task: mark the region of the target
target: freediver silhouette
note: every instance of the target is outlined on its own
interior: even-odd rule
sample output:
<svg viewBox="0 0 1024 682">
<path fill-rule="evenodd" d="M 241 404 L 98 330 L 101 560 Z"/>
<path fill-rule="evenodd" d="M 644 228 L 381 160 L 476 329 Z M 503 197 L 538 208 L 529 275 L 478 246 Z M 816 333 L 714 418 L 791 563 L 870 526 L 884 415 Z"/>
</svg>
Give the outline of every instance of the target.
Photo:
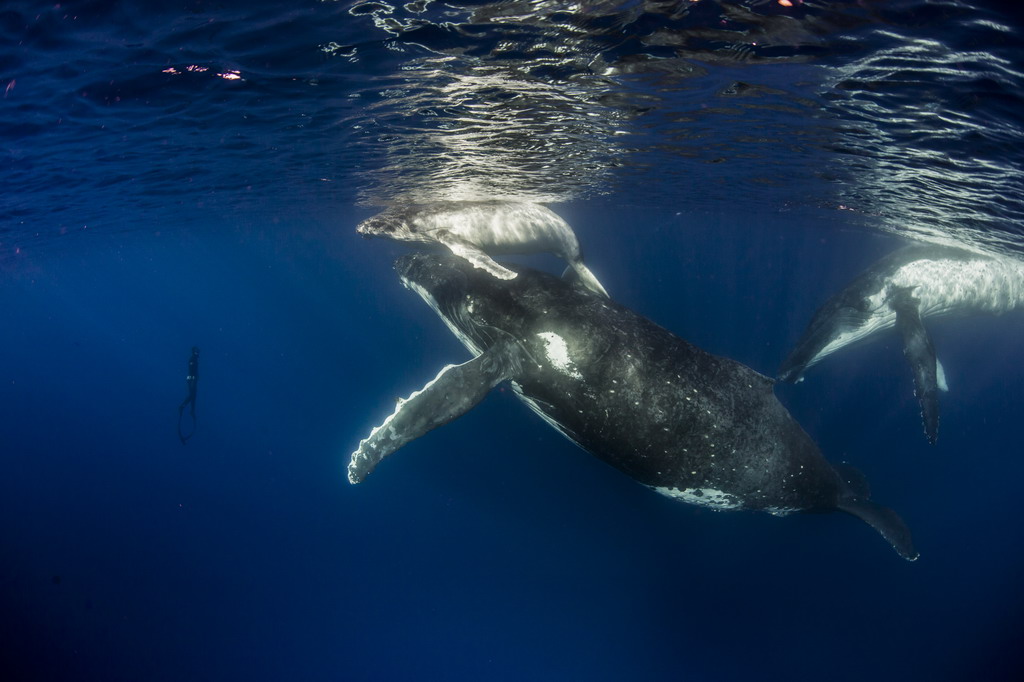
<svg viewBox="0 0 1024 682">
<path fill-rule="evenodd" d="M 195 404 L 198 373 L 198 368 L 199 348 L 193 345 L 188 364 L 188 373 L 186 377 L 186 381 L 188 389 L 188 395 L 179 406 L 178 435 L 183 445 L 194 435 L 196 424 L 196 419 Z M 182 418 L 186 407 L 190 407 L 190 413 L 192 420 L 192 429 L 186 436 L 182 431 Z"/>
</svg>

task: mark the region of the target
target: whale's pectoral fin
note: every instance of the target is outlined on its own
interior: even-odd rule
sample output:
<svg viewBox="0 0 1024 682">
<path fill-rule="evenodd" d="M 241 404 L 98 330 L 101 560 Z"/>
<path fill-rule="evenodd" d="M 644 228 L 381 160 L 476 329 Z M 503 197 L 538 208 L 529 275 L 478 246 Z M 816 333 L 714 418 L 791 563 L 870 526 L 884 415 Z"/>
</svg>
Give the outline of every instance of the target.
<svg viewBox="0 0 1024 682">
<path fill-rule="evenodd" d="M 562 279 L 575 285 L 578 284 L 588 289 L 605 297 L 609 297 L 608 293 L 589 269 L 580 259 L 576 261 L 570 261 L 569 266 L 562 272 Z"/>
<path fill-rule="evenodd" d="M 502 342 L 472 360 L 462 364 L 446 366 L 432 381 L 406 399 L 399 399 L 395 411 L 379 426 L 373 429 L 368 437 L 360 442 L 358 449 L 352 453 L 348 466 L 349 483 L 355 484 L 364 480 L 382 459 L 418 437 L 457 418 L 477 405 L 496 384 L 516 374 L 521 362 L 520 356 L 521 350 L 518 344 Z"/>
<path fill-rule="evenodd" d="M 446 230 L 439 230 L 435 235 L 439 242 L 448 248 L 453 254 L 466 260 L 475 267 L 484 270 L 496 278 L 504 280 L 514 279 L 518 274 L 500 265 L 477 246 L 457 236 Z"/>
<path fill-rule="evenodd" d="M 918 300 L 912 296 L 912 288 L 900 288 L 890 295 L 888 303 L 896 314 L 896 326 L 903 339 L 905 356 L 910 364 L 914 375 L 915 391 L 921 406 L 925 433 L 930 443 L 935 444 L 937 437 L 939 414 L 938 394 L 939 390 L 939 370 L 933 345 L 921 319 Z"/>
</svg>

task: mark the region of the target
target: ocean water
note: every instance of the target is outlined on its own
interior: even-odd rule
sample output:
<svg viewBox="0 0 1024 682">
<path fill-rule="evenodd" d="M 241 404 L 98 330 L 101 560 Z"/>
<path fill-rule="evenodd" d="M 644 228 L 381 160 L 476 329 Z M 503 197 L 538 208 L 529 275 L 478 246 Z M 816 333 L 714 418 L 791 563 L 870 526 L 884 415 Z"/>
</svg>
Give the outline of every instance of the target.
<svg viewBox="0 0 1024 682">
<path fill-rule="evenodd" d="M 546 203 L 574 226 L 590 266 L 614 298 L 704 349 L 773 376 L 818 306 L 878 259 L 912 239 L 1024 258 L 1024 25 L 995 2 L 654 2 L 181 2 L 4 2 L 0 10 L 0 160 L 5 184 L 0 210 L 0 674 L 3 680 L 914 680 L 1020 680 L 1024 621 L 1020 414 L 1024 390 L 1024 312 L 925 321 L 948 377 L 937 445 L 927 444 L 899 338 L 894 332 L 832 356 L 775 392 L 831 461 L 852 463 L 869 478 L 874 499 L 897 510 L 912 530 L 921 559 L 904 562 L 870 527 L 846 514 L 719 513 L 662 498 L 572 445 L 500 386 L 470 413 L 400 449 L 362 485 L 349 485 L 343 473 L 351 450 L 406 396 L 468 353 L 417 296 L 400 285 L 391 265 L 409 246 L 359 237 L 354 226 L 387 206 L 415 201 L 505 199 Z M 190 347 L 201 347 L 195 435 L 183 445 L 176 430 Z M 557 273 L 564 265 L 550 255 L 509 259 Z"/>
</svg>

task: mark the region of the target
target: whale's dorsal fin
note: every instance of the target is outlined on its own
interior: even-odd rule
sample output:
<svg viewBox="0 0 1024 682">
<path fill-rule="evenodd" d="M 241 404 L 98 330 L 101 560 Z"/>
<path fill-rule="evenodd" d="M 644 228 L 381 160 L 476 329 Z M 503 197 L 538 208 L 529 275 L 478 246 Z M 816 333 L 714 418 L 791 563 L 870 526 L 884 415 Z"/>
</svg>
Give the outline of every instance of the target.
<svg viewBox="0 0 1024 682">
<path fill-rule="evenodd" d="M 441 229 L 437 231 L 434 235 L 439 242 L 445 246 L 455 255 L 466 260 L 475 267 L 484 270 L 496 278 L 504 280 L 514 279 L 518 274 L 500 265 L 477 246 L 455 235 L 449 231 Z"/>
<path fill-rule="evenodd" d="M 939 390 L 938 365 L 933 345 L 921 319 L 919 301 L 913 296 L 912 287 L 893 289 L 887 301 L 896 315 L 896 326 L 903 339 L 905 356 L 910 364 L 914 377 L 916 394 L 921 405 L 925 434 L 931 444 L 936 443 L 939 415 L 938 394 Z"/>
<path fill-rule="evenodd" d="M 352 453 L 347 470 L 350 483 L 355 484 L 364 480 L 382 459 L 418 437 L 461 416 L 478 404 L 495 385 L 506 379 L 516 376 L 521 365 L 521 349 L 518 343 L 500 342 L 475 358 L 460 365 L 448 365 L 431 381 L 405 399 L 399 399 L 395 411 L 379 426 L 373 429 L 368 437 L 361 441 L 356 451 Z"/>
</svg>

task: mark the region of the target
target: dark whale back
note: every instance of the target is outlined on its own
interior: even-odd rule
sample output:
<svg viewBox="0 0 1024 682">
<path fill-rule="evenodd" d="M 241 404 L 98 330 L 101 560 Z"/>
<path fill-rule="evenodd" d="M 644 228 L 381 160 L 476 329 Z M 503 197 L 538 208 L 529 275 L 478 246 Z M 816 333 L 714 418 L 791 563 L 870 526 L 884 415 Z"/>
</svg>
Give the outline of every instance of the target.
<svg viewBox="0 0 1024 682">
<path fill-rule="evenodd" d="M 512 280 L 499 280 L 451 256 L 420 254 L 400 258 L 396 266 L 404 282 L 422 295 L 483 365 L 496 360 L 515 368 L 506 375 L 519 396 L 550 424 L 586 450 L 644 484 L 683 501 L 719 509 L 751 509 L 776 513 L 841 510 L 857 516 L 877 529 L 903 557 L 913 560 L 918 556 L 905 525 L 893 511 L 867 500 L 866 487 L 852 485 L 827 462 L 817 447 L 774 395 L 772 380 L 735 361 L 707 353 L 624 306 L 590 292 L 575 283 L 523 267 L 511 267 L 519 274 Z"/>
<path fill-rule="evenodd" d="M 467 273 L 470 303 L 453 307 L 453 321 L 484 350 L 503 337 L 489 330 L 497 329 L 517 339 L 534 362 L 526 362 L 514 382 L 523 399 L 580 446 L 644 484 L 658 488 L 719 491 L 729 496 L 737 508 L 777 510 L 834 509 L 845 487 L 809 437 L 774 396 L 773 381 L 738 362 L 703 351 L 628 308 L 545 273 L 516 267 L 519 274 L 515 280 L 498 283 L 484 274 Z M 559 362 L 563 345 L 567 363 Z"/>
</svg>

